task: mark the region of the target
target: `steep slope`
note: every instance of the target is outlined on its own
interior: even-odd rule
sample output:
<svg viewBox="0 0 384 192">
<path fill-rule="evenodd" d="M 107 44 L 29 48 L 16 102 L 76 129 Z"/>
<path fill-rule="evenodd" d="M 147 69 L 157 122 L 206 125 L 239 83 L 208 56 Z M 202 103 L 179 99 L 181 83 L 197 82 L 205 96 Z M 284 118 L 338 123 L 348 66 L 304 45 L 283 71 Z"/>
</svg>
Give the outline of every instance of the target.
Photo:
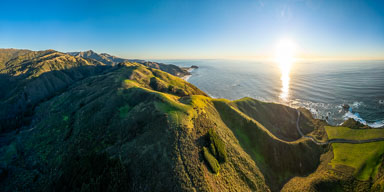
<svg viewBox="0 0 384 192">
<path fill-rule="evenodd" d="M 105 53 L 101 53 L 98 55 L 100 55 L 116 63 L 119 63 L 127 61 L 127 59 L 125 59 L 118 57 Z M 133 62 L 139 63 L 144 61 L 143 60 L 135 59 L 131 59 L 128 61 Z"/>
<path fill-rule="evenodd" d="M 316 170 L 316 171 L 305 177 L 295 177 L 292 179 L 284 186 L 282 191 L 384 191 L 384 168 L 383 160 L 384 154 L 384 141 L 355 144 L 357 143 L 332 143 L 329 147 L 329 151 L 322 156 L 320 165 Z M 329 139 L 340 139 L 357 141 L 375 138 L 382 138 L 383 129 L 369 129 L 365 128 L 361 129 L 342 127 L 330 127 L 325 127 Z"/>
<path fill-rule="evenodd" d="M 175 65 L 170 64 L 166 64 L 148 61 L 135 59 L 127 59 L 121 58 L 104 53 L 99 54 L 91 50 L 87 50 L 89 51 L 79 52 L 69 52 L 70 55 L 80 57 L 93 59 L 101 62 L 107 65 L 116 65 L 123 62 L 132 62 L 139 63 L 145 66 L 152 68 L 159 69 L 166 72 L 179 77 L 183 77 L 191 74 L 186 70 L 188 69 L 181 68 Z"/>
<path fill-rule="evenodd" d="M 109 67 L 98 61 L 75 57 L 52 50 L 30 52 L 16 57 L 6 62 L 5 67 L 0 70 L 0 132 L 7 130 L 13 130 L 28 123 L 30 114 L 36 104 L 43 100 L 53 96 L 73 83 L 79 80 L 92 75 L 99 74 Z"/>
<path fill-rule="evenodd" d="M 19 76 L 23 79 L 27 79 L 41 75 L 43 73 L 50 71 L 56 71 L 63 70 L 86 65 L 105 65 L 98 61 L 79 58 L 73 57 L 63 53 L 52 50 L 47 50 L 45 51 L 34 51 L 14 58 L 10 60 L 6 63 L 6 68 L 2 69 L 1 72 L 2 74 L 6 74 L 14 76 Z"/>
<path fill-rule="evenodd" d="M 161 71 L 133 63 L 125 63 L 104 74 L 87 78 L 73 84 L 64 92 L 41 104 L 35 108 L 32 125 L 22 130 L 2 149 L 3 175 L 0 187 L 6 191 L 31 189 L 47 191 L 54 190 L 62 191 L 75 190 L 110 190 L 157 191 L 222 191 L 227 190 L 236 191 L 268 191 L 263 176 L 248 154 L 243 150 L 231 130 L 220 120 L 220 116 L 210 98 L 191 84 Z M 206 134 L 211 128 L 224 143 L 228 158 L 226 162 L 220 164 L 221 168 L 219 174 L 214 174 L 204 160 L 202 148 L 207 145 Z"/>
<path fill-rule="evenodd" d="M 87 50 L 89 51 L 79 52 L 70 52 L 67 54 L 74 56 L 80 57 L 93 59 L 101 62 L 108 65 L 114 65 L 121 62 L 124 62 L 124 60 L 122 59 L 118 61 L 114 60 L 114 59 L 107 56 L 106 55 L 98 54 L 91 50 Z"/>
<path fill-rule="evenodd" d="M 282 105 L 273 103 L 267 103 L 263 102 L 250 98 L 244 98 L 236 101 L 235 100 L 233 104 L 243 113 L 257 121 L 267 128 L 272 134 L 283 140 L 288 141 L 294 141 L 300 138 L 300 136 L 296 129 L 297 114 L 296 110 L 287 106 Z"/>
<path fill-rule="evenodd" d="M 4 68 L 6 63 L 10 60 L 14 59 L 14 58 L 27 53 L 31 52 L 30 50 L 18 49 L 0 49 L 0 70 Z"/>
<path fill-rule="evenodd" d="M 285 129 L 285 132 L 292 132 L 291 135 L 295 136 L 297 131 L 296 126 L 290 126 L 291 119 L 296 120 L 297 112 L 293 109 L 281 105 L 270 103 L 264 103 L 250 98 L 246 98 L 238 101 L 231 102 L 227 100 L 215 100 L 214 103 L 226 125 L 232 130 L 238 139 L 241 145 L 251 156 L 264 175 L 267 183 L 273 191 L 277 191 L 291 178 L 295 176 L 304 176 L 314 171 L 319 164 L 320 156 L 325 150 L 308 139 L 303 139 L 292 141 L 282 139 L 284 135 L 283 132 L 279 132 L 275 129 Z M 268 122 L 265 126 L 256 120 L 262 118 L 258 115 L 262 115 L 263 122 Z M 251 114 L 253 118 L 247 115 Z M 273 132 L 277 132 L 276 136 Z M 256 109 L 255 105 L 259 106 Z"/>
<path fill-rule="evenodd" d="M 19 127 L 29 124 L 31 114 L 34 108 L 39 102 L 58 94 L 70 85 L 79 80 L 95 75 L 106 72 L 113 67 L 104 60 L 102 60 L 100 55 L 91 51 L 78 53 L 79 57 L 73 56 L 52 50 L 40 51 L 35 51 L 12 49 L 0 49 L 0 58 L 4 67 L 0 69 L 0 132 L 15 130 Z M 151 67 L 156 68 L 172 69 L 180 75 L 185 71 L 175 66 L 168 66 L 163 63 L 164 67 L 155 66 L 151 65 Z M 117 57 L 113 62 L 120 61 Z M 115 58 L 109 55 L 108 57 Z"/>
<path fill-rule="evenodd" d="M 344 144 L 318 145 L 310 139 L 300 137 L 298 127 L 306 134 L 320 140 L 327 141 L 327 130 L 331 139 L 335 135 L 330 132 L 325 121 L 313 119 L 309 111 L 302 109 L 295 109 L 279 104 L 262 102 L 249 98 L 233 101 L 211 98 L 193 85 L 154 66 L 125 61 L 111 66 L 93 59 L 70 55 L 51 50 L 36 52 L 28 52 L 8 58 L 4 68 L 0 70 L 1 78 L 0 113 L 2 129 L 0 135 L 0 191 L 81 191 L 276 191 L 287 191 L 376 190 L 383 190 L 383 172 L 382 143 L 357 144 Z M 353 131 L 355 137 L 363 137 L 361 132 L 369 130 L 370 135 L 376 135 L 377 130 L 343 128 L 335 131 L 337 138 Z M 348 154 L 348 149 L 356 151 Z"/>
</svg>

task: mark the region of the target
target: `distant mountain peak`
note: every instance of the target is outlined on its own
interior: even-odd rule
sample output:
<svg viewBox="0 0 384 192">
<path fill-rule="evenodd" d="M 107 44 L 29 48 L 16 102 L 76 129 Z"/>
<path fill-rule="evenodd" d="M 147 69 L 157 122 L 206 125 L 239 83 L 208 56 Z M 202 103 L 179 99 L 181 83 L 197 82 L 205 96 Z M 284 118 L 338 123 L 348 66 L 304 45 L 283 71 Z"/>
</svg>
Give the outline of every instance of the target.
<svg viewBox="0 0 384 192">
<path fill-rule="evenodd" d="M 48 53 L 59 52 L 57 51 L 52 49 L 48 49 L 41 52 L 45 52 Z"/>
<path fill-rule="evenodd" d="M 134 62 L 142 64 L 148 67 L 155 68 L 162 70 L 176 76 L 182 77 L 191 74 L 185 69 L 181 68 L 174 65 L 169 65 L 161 63 L 147 61 L 143 60 L 135 59 L 127 59 L 114 56 L 107 53 L 97 53 L 92 50 L 87 50 L 89 51 L 77 52 L 68 52 L 67 54 L 74 56 L 82 57 L 84 58 L 93 59 L 103 63 L 107 65 L 116 65 L 120 63 L 127 62 Z"/>
</svg>

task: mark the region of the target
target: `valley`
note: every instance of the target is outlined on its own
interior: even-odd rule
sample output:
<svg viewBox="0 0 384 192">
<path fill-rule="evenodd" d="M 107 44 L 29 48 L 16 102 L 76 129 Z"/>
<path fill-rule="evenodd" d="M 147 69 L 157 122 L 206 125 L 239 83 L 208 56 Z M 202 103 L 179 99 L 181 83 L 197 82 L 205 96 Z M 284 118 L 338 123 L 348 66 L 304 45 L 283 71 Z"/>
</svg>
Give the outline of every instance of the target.
<svg viewBox="0 0 384 192">
<path fill-rule="evenodd" d="M 190 74 L 187 70 L 176 66 L 147 61 L 122 59 L 106 54 L 91 52 L 62 53 L 54 50 L 36 51 L 9 49 L 0 49 L 0 187 L 1 191 L 208 191 L 329 191 L 333 190 L 384 191 L 384 129 L 337 127 L 330 127 L 325 120 L 314 119 L 309 111 L 303 108 L 295 109 L 281 104 L 264 102 L 248 97 L 236 101 L 211 97 L 195 86 L 180 78 Z"/>
</svg>

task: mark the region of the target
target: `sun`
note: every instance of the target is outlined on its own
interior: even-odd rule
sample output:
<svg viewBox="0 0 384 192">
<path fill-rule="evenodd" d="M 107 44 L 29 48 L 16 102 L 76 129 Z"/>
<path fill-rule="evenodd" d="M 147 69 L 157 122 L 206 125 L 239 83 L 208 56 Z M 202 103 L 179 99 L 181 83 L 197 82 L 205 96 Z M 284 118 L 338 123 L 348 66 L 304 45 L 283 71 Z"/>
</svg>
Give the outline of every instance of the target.
<svg viewBox="0 0 384 192">
<path fill-rule="evenodd" d="M 281 93 L 279 97 L 284 101 L 287 101 L 289 97 L 289 91 L 290 75 L 290 71 L 295 59 L 296 44 L 291 40 L 289 39 L 282 39 L 277 43 L 275 53 L 275 60 L 279 67 L 281 72 L 281 78 L 282 84 Z"/>
<path fill-rule="evenodd" d="M 275 61 L 279 64 L 280 68 L 285 71 L 289 70 L 291 66 L 295 59 L 296 45 L 291 39 L 285 38 L 286 39 L 281 39 L 277 44 L 275 50 Z"/>
</svg>

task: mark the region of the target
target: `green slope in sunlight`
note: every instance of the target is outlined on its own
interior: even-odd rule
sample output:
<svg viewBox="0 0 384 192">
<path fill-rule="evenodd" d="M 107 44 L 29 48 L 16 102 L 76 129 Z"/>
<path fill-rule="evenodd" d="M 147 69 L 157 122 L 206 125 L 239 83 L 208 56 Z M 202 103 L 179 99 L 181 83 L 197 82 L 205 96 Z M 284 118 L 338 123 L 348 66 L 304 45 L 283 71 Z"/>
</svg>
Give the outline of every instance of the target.
<svg viewBox="0 0 384 192">
<path fill-rule="evenodd" d="M 4 53 L 0 75 L 1 90 L 0 101 L 0 188 L 4 191 L 139 191 L 280 191 L 312 191 L 337 189 L 344 190 L 353 185 L 365 190 L 382 187 L 384 171 L 381 164 L 383 151 L 379 150 L 368 158 L 359 160 L 358 164 L 351 163 L 353 154 L 367 155 L 362 153 L 344 154 L 351 148 L 361 151 L 358 145 L 346 144 L 318 145 L 306 138 L 301 138 L 296 126 L 298 110 L 283 105 L 263 102 L 250 98 L 233 101 L 212 98 L 193 85 L 156 67 L 128 61 L 113 65 L 92 59 L 48 50 L 37 52 Z M 302 115 L 298 124 L 304 133 L 320 140 L 327 140 L 326 123 L 312 118 L 308 110 L 300 109 Z M 382 145 L 380 143 L 366 145 Z M 349 133 L 343 132 L 342 137 Z"/>
</svg>

